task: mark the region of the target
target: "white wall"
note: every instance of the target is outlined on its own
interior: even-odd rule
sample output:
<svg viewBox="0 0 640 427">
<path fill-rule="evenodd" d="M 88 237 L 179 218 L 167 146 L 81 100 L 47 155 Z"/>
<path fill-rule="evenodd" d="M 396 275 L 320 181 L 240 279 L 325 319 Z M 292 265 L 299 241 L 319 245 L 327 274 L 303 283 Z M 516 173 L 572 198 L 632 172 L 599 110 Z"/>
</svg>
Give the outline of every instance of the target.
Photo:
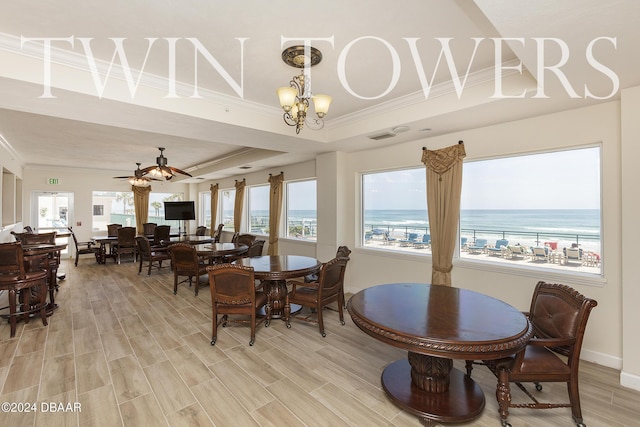
<svg viewBox="0 0 640 427">
<path fill-rule="evenodd" d="M 640 120 L 638 120 L 638 111 L 640 111 L 640 87 L 623 90 L 621 103 L 622 121 L 621 179 L 622 187 L 622 216 L 621 227 L 624 232 L 621 239 L 622 251 L 622 278 L 623 288 L 621 317 L 622 315 L 622 351 L 623 363 L 620 384 L 640 390 L 640 340 L 637 327 L 640 318 L 637 304 L 640 300 L 640 285 L 638 279 L 640 275 L 640 264 L 638 260 L 638 243 L 640 239 L 640 199 L 638 189 L 640 181 L 640 169 L 637 162 L 640 157 Z M 615 312 L 615 318 L 620 316 Z"/>
</svg>

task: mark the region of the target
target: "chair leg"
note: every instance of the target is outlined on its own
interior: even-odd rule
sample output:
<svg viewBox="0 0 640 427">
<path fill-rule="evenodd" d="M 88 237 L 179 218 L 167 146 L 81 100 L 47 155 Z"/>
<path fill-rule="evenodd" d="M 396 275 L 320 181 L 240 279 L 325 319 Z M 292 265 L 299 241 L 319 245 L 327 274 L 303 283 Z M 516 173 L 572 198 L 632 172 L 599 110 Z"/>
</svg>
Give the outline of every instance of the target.
<svg viewBox="0 0 640 427">
<path fill-rule="evenodd" d="M 175 296 L 177 293 L 178 277 L 176 273 L 174 271 L 174 290 L 173 292 Z"/>
<path fill-rule="evenodd" d="M 507 422 L 507 418 L 509 414 L 508 408 L 509 408 L 511 402 L 511 398 L 509 380 L 509 375 L 508 371 L 504 369 L 500 369 L 498 372 L 498 382 L 496 392 L 496 397 L 498 402 L 500 418 L 503 426 L 509 425 Z"/>
<path fill-rule="evenodd" d="M 290 306 L 288 294 L 285 298 L 285 305 L 283 311 L 285 321 L 286 325 L 287 328 L 291 328 L 290 320 L 291 308 Z"/>
<path fill-rule="evenodd" d="M 16 289 L 10 289 L 8 293 L 10 294 L 8 296 L 10 312 L 9 316 L 10 326 L 10 338 L 14 338 L 16 331 Z"/>
<path fill-rule="evenodd" d="M 77 267 L 78 263 L 79 254 L 77 253 L 76 252 L 75 263 L 75 267 Z"/>
<path fill-rule="evenodd" d="M 212 316 L 212 335 L 211 346 L 215 345 L 217 338 L 217 312 L 215 308 L 215 303 L 214 306 Z"/>
<path fill-rule="evenodd" d="M 256 314 L 254 309 L 251 314 L 251 338 L 249 344 L 252 347 L 255 341 L 256 319 Z"/>
<path fill-rule="evenodd" d="M 43 325 L 47 327 L 48 323 L 46 310 L 47 300 L 47 295 L 48 289 L 45 281 L 38 287 L 39 298 L 40 304 L 40 315 Z"/>
<path fill-rule="evenodd" d="M 471 360 L 466 360 L 465 363 L 466 372 L 467 376 L 471 377 L 471 375 L 473 368 L 473 361 Z"/>
<path fill-rule="evenodd" d="M 339 317 L 341 324 L 341 325 L 345 325 L 344 317 L 343 314 L 344 300 L 344 296 L 341 292 L 338 297 L 338 305 Z"/>
<path fill-rule="evenodd" d="M 152 269 L 152 261 L 150 258 L 149 262 L 148 271 L 148 275 L 149 277 Z M 141 262 L 142 264 L 142 261 Z"/>
<path fill-rule="evenodd" d="M 138 274 L 140 274 L 142 270 L 143 264 L 143 259 L 141 258 L 140 257 L 139 268 Z"/>
<path fill-rule="evenodd" d="M 578 426 L 583 425 L 583 420 L 581 412 L 581 408 L 579 396 L 578 381 L 576 376 L 573 376 L 574 380 L 567 383 L 568 394 L 571 405 L 572 413 L 572 417 L 574 421 Z"/>
<path fill-rule="evenodd" d="M 326 337 L 326 334 L 324 330 L 324 326 L 322 312 L 323 310 L 321 305 L 319 304 L 318 303 L 317 311 L 318 321 L 320 333 L 321 333 L 322 337 Z"/>
</svg>

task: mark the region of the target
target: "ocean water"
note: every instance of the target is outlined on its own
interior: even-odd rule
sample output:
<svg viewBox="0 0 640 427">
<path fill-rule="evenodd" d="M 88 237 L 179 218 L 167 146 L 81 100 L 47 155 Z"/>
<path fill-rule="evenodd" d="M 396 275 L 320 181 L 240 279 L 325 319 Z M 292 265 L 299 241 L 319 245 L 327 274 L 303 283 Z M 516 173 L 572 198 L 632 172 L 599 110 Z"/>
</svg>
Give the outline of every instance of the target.
<svg viewBox="0 0 640 427">
<path fill-rule="evenodd" d="M 486 238 L 491 245 L 498 239 L 505 238 L 509 240 L 509 244 L 520 244 L 528 246 L 543 245 L 545 241 L 558 242 L 558 247 L 567 247 L 576 242 L 584 249 L 600 252 L 600 228 L 601 221 L 599 209 L 540 209 L 538 210 L 461 210 L 460 217 L 461 236 L 465 237 L 470 242 L 477 238 Z M 387 231 L 393 236 L 404 239 L 409 232 L 421 234 L 429 233 L 429 224 L 426 211 L 422 210 L 365 210 L 364 215 L 365 231 L 380 230 Z M 317 212 L 313 210 L 291 210 L 288 215 L 289 223 L 317 224 Z M 253 211 L 254 216 L 268 218 L 268 211 Z M 233 211 L 225 212 L 225 217 L 233 218 Z"/>
<path fill-rule="evenodd" d="M 529 246 L 541 245 L 548 241 L 557 242 L 559 247 L 565 247 L 577 242 L 584 249 L 600 252 L 600 209 L 542 209 L 538 210 L 460 210 L 460 225 L 461 235 L 471 242 L 474 238 L 486 238 L 492 245 L 496 239 L 507 238 L 512 245 L 518 243 Z M 364 216 L 365 230 L 382 229 L 397 237 L 402 237 L 409 232 L 428 233 L 429 225 L 426 210 L 366 210 Z"/>
</svg>

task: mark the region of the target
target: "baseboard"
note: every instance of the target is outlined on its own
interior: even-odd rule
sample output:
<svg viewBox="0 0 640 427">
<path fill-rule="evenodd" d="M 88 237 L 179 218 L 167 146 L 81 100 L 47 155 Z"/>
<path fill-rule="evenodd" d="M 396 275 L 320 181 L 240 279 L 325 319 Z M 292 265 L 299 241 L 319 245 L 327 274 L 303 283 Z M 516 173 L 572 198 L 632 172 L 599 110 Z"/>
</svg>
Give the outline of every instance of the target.
<svg viewBox="0 0 640 427">
<path fill-rule="evenodd" d="M 626 373 L 623 371 L 620 375 L 620 384 L 625 387 L 640 391 L 640 375 Z"/>
<path fill-rule="evenodd" d="M 622 370 L 622 359 L 611 355 L 598 352 L 590 350 L 583 348 L 580 355 L 582 360 L 590 362 L 618 370 Z"/>
</svg>

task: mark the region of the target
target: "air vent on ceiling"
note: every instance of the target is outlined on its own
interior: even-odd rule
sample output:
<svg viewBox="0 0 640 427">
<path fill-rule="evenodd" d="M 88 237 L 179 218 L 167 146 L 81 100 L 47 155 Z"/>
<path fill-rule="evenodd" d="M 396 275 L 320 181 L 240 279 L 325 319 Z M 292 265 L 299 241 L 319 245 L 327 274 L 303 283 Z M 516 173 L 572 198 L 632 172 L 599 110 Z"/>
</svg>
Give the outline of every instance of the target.
<svg viewBox="0 0 640 427">
<path fill-rule="evenodd" d="M 370 136 L 368 136 L 369 139 L 376 140 L 381 140 L 393 137 L 397 136 L 396 135 L 396 134 L 392 132 L 386 132 L 386 133 Z"/>
<path fill-rule="evenodd" d="M 251 166 L 240 166 L 239 169 L 246 169 L 244 170 L 248 169 L 250 169 L 253 167 Z"/>
</svg>

